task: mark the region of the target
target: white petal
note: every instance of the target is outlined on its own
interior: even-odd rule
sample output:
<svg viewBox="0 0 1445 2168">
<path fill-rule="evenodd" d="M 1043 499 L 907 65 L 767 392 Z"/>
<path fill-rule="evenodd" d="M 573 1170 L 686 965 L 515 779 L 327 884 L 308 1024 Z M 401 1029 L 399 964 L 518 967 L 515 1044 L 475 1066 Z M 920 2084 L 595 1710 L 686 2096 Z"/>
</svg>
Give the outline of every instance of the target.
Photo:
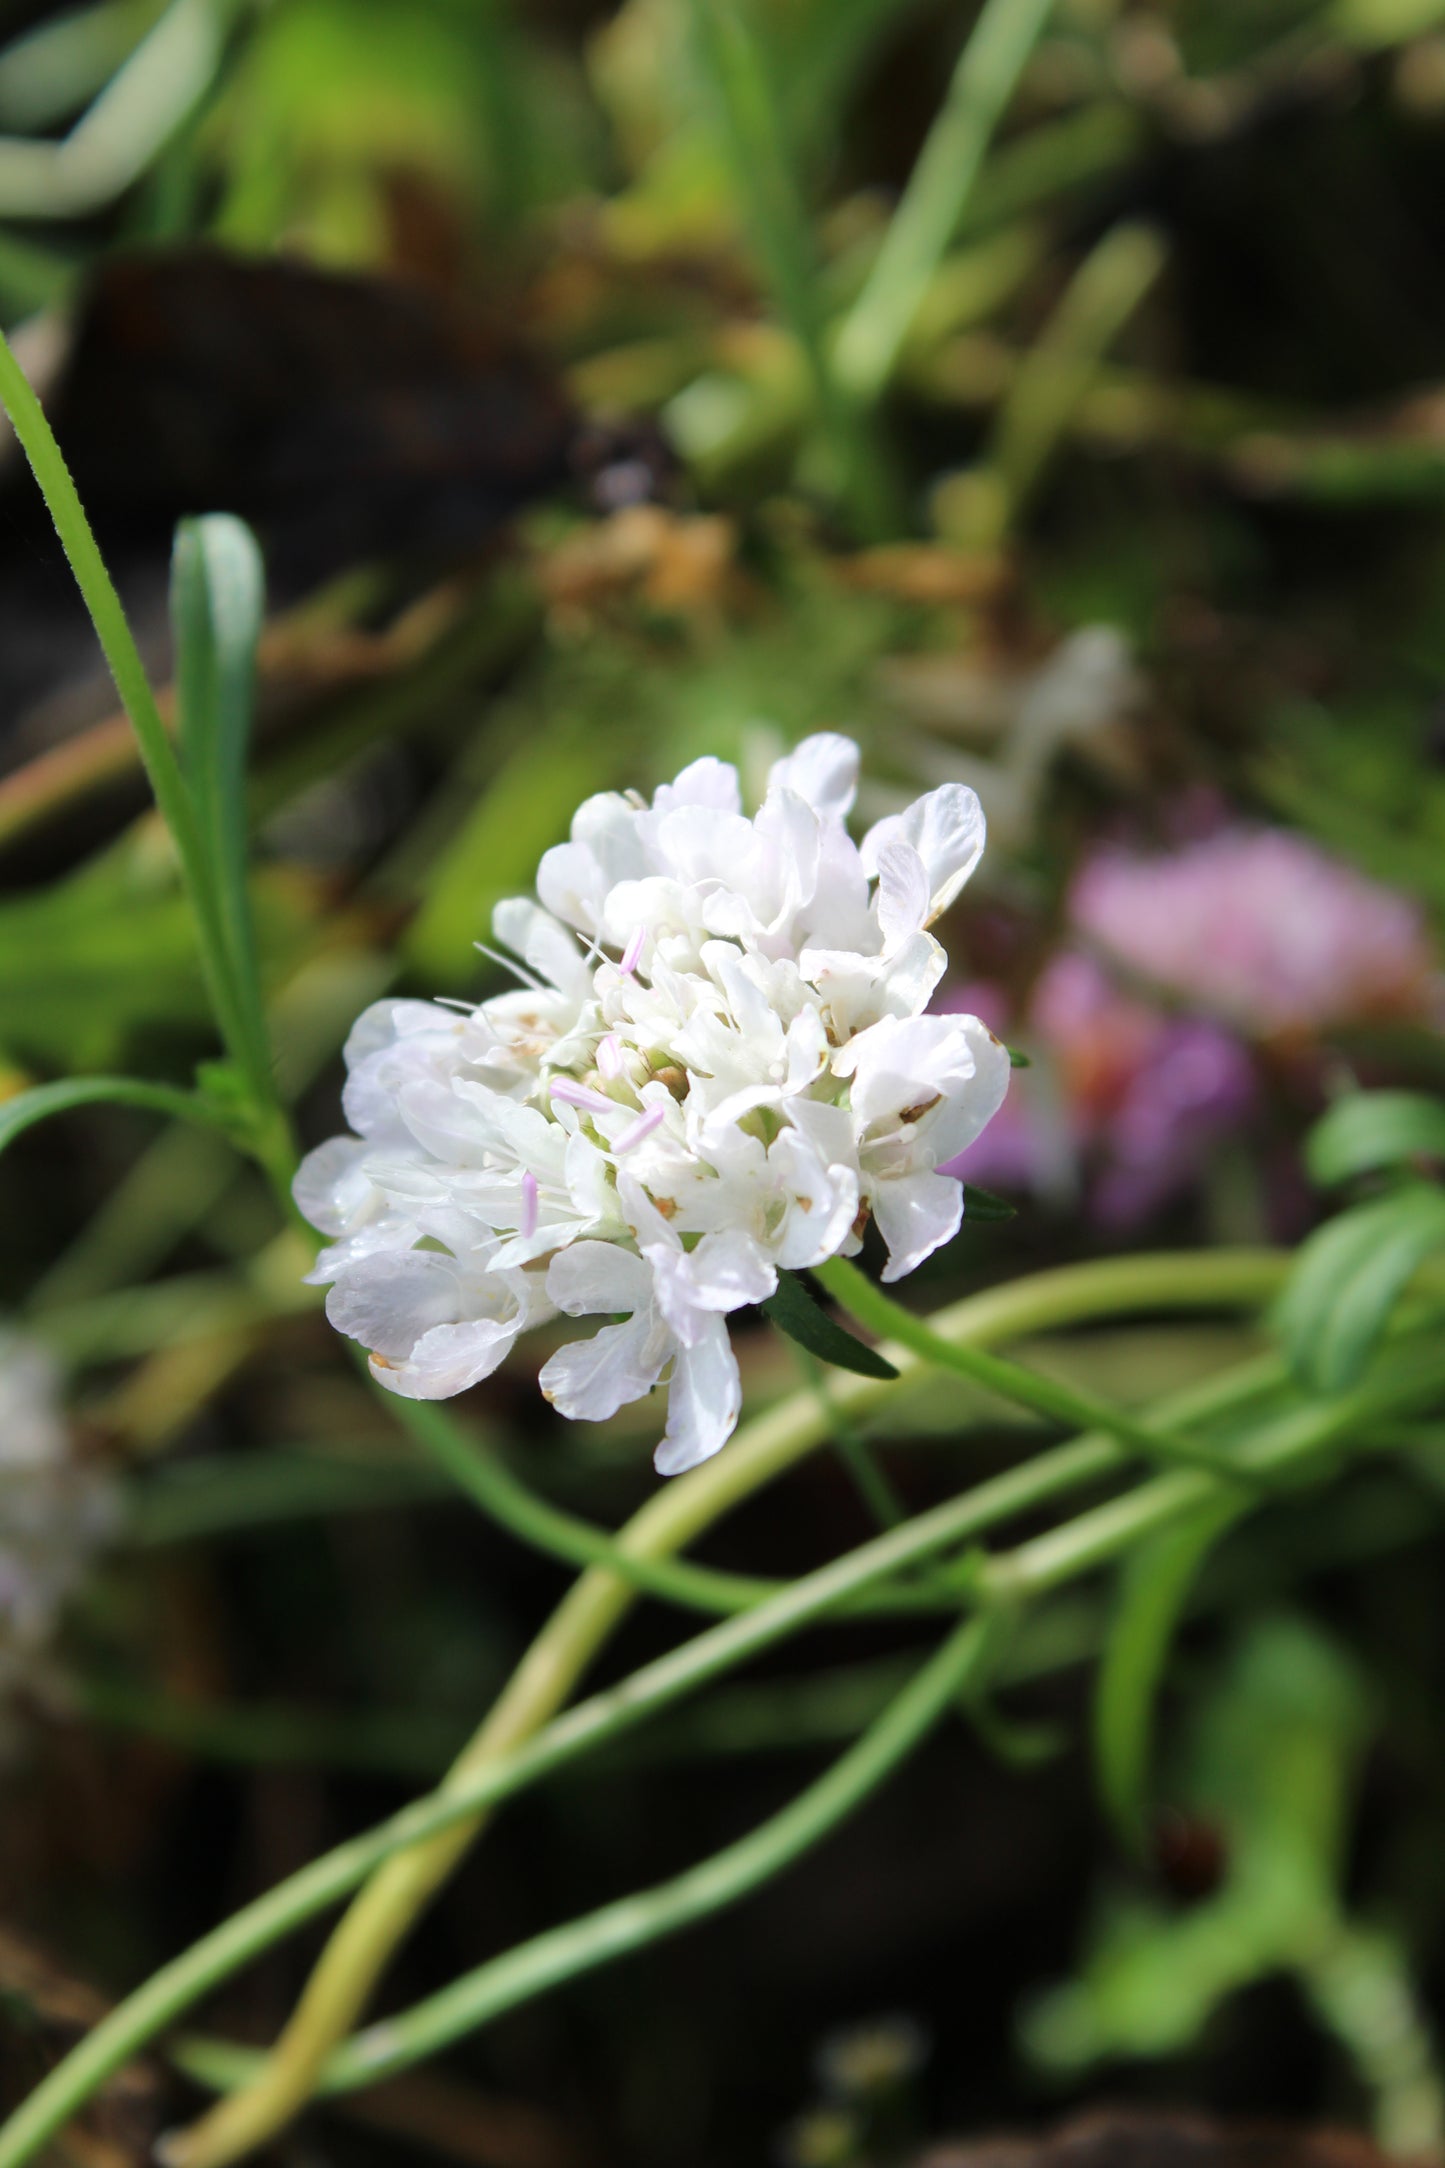
<svg viewBox="0 0 1445 2168">
<path fill-rule="evenodd" d="M 676 1475 L 707 1460 L 725 1444 L 735 1428 L 741 1408 L 741 1382 L 725 1323 L 717 1318 L 708 1333 L 693 1346 L 677 1351 L 670 1383 L 668 1420 L 664 1436 L 655 1453 L 654 1464 L 660 1475 Z"/>
<path fill-rule="evenodd" d="M 921 797 L 902 813 L 885 818 L 868 831 L 860 848 L 864 867 L 871 874 L 878 871 L 882 848 L 897 841 L 914 847 L 926 868 L 930 892 L 930 917 L 937 917 L 952 901 L 975 868 L 984 848 L 987 826 L 977 794 L 965 785 L 950 782 Z"/>
<path fill-rule="evenodd" d="M 739 1230 L 725 1230 L 708 1234 L 684 1260 L 697 1305 L 720 1314 L 767 1299 L 777 1290 L 777 1271 L 750 1236 Z"/>
<path fill-rule="evenodd" d="M 575 842 L 559 845 L 545 851 L 538 868 L 536 889 L 543 905 L 561 921 L 589 934 L 598 931 L 609 885 L 596 857 L 587 845 Z"/>
<path fill-rule="evenodd" d="M 462 1307 L 460 1274 L 454 1261 L 438 1253 L 412 1250 L 404 1253 L 380 1252 L 351 1266 L 332 1286 L 326 1305 L 328 1318 L 335 1328 L 392 1361 L 409 1356 L 420 1337 L 434 1326 L 459 1322 Z"/>
<path fill-rule="evenodd" d="M 497 1369 L 515 1341 L 523 1321 L 520 1314 L 511 1320 L 477 1319 L 437 1326 L 422 1334 L 407 1359 L 395 1363 L 373 1352 L 369 1368 L 376 1381 L 401 1397 L 426 1400 L 446 1398 L 469 1389 Z"/>
<path fill-rule="evenodd" d="M 496 940 L 511 951 L 548 984 L 582 1001 L 591 991 L 591 974 L 572 933 L 560 920 L 525 897 L 500 900 L 493 912 L 493 930 Z"/>
<path fill-rule="evenodd" d="M 889 1261 L 881 1274 L 884 1282 L 894 1282 L 914 1270 L 919 1263 L 958 1232 L 963 1213 L 962 1186 L 957 1180 L 928 1171 L 877 1184 L 872 1200 L 873 1215 L 889 1251 Z"/>
<path fill-rule="evenodd" d="M 972 1075 L 949 1084 L 943 1105 L 928 1119 L 927 1145 L 935 1165 L 945 1164 L 972 1143 L 1001 1107 L 1011 1085 L 1012 1071 L 1007 1050 L 981 1020 L 970 1015 L 957 1018 L 971 1047 Z"/>
<path fill-rule="evenodd" d="M 665 814 L 682 805 L 696 805 L 727 813 L 740 813 L 741 795 L 737 771 L 733 766 L 711 756 L 704 756 L 683 769 L 672 783 L 661 786 L 654 795 L 653 809 L 656 814 Z"/>
<path fill-rule="evenodd" d="M 768 1152 L 769 1168 L 787 1192 L 788 1206 L 776 1253 L 781 1268 L 795 1271 L 837 1254 L 858 1215 L 859 1183 L 857 1173 L 845 1164 L 826 1165 L 816 1147 L 798 1129 L 783 1130 Z"/>
<path fill-rule="evenodd" d="M 852 1076 L 850 1099 L 854 1116 L 869 1126 L 907 1117 L 914 1121 L 931 1103 L 963 1097 L 965 1087 L 973 1087 L 980 1111 L 974 1134 L 997 1108 L 1008 1082 L 1008 1058 L 1005 1050 L 978 1018 L 959 1015 L 927 1015 L 905 1019 L 885 1018 L 859 1034 L 833 1058 L 835 1073 Z"/>
<path fill-rule="evenodd" d="M 322 1233 L 338 1236 L 349 1231 L 360 1215 L 379 1202 L 363 1169 L 369 1146 L 358 1138 L 338 1135 L 305 1155 L 292 1183 L 292 1197 L 303 1216 Z"/>
<path fill-rule="evenodd" d="M 547 1274 L 547 1291 L 551 1300 L 568 1315 L 644 1311 L 651 1305 L 652 1275 L 642 1259 L 618 1244 L 592 1240 L 576 1242 L 554 1259 Z"/>
<path fill-rule="evenodd" d="M 539 1384 L 544 1396 L 568 1419 L 603 1420 L 615 1413 L 621 1405 L 644 1397 L 654 1386 L 673 1346 L 669 1334 L 642 1314 L 623 1324 L 604 1326 L 591 1338 L 566 1344 L 549 1359 L 540 1372 Z"/>
<path fill-rule="evenodd" d="M 652 1246 L 682 1255 L 682 1246 L 679 1238 L 640 1183 L 625 1171 L 619 1170 L 617 1180 L 618 1198 L 627 1224 L 641 1246 Z"/>
<path fill-rule="evenodd" d="M 910 845 L 899 840 L 884 843 L 878 853 L 878 887 L 876 904 L 879 927 L 890 952 L 921 931 L 930 912 L 931 897 L 928 873 L 920 854 Z"/>
<path fill-rule="evenodd" d="M 303 1284 L 326 1286 L 363 1259 L 384 1251 L 407 1251 L 414 1247 L 424 1231 L 415 1220 L 395 1215 L 388 1215 L 371 1222 L 354 1233 L 321 1249 L 311 1270 L 303 1276 Z"/>
<path fill-rule="evenodd" d="M 803 740 L 792 753 L 772 766 L 769 776 L 769 792 L 780 787 L 793 791 L 826 818 L 844 820 L 855 801 L 859 767 L 859 749 L 853 741 L 836 733 L 818 733 Z"/>
</svg>

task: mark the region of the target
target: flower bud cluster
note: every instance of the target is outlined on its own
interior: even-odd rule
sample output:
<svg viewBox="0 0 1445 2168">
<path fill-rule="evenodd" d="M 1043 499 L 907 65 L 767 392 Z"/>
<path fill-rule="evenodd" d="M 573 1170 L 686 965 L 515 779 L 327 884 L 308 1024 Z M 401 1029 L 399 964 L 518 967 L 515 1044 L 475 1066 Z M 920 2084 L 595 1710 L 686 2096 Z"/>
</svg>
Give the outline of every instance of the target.
<svg viewBox="0 0 1445 2168">
<path fill-rule="evenodd" d="M 858 749 L 845 737 L 819 735 L 776 765 L 757 816 L 744 816 L 736 771 L 715 759 L 699 759 L 652 799 L 604 793 L 579 808 L 568 841 L 543 856 L 536 900 L 507 900 L 495 911 L 494 938 L 517 958 L 522 987 L 468 1008 L 401 1000 L 368 1009 L 349 1037 L 344 1108 L 352 1130 L 309 1155 L 295 1184 L 299 1207 L 332 1240 L 315 1268 L 332 1323 L 367 1346 L 379 1382 L 411 1398 L 448 1397 L 485 1378 L 524 1329 L 560 1313 L 609 1321 L 554 1353 L 540 1372 L 543 1393 L 566 1416 L 600 1420 L 667 1379 L 670 1405 L 657 1468 L 676 1473 L 715 1453 L 736 1424 L 741 1388 L 725 1319 L 773 1293 L 779 1273 L 855 1252 L 871 1217 L 888 1249 L 887 1279 L 901 1278 L 958 1230 L 961 1184 L 937 1171 L 977 1135 L 1002 1102 L 1010 1071 L 1005 1049 L 976 1017 L 924 1014 L 947 960 L 928 927 L 970 876 L 985 843 L 983 815 L 971 790 L 946 784 L 852 842 L 845 824 L 857 787 Z"/>
</svg>

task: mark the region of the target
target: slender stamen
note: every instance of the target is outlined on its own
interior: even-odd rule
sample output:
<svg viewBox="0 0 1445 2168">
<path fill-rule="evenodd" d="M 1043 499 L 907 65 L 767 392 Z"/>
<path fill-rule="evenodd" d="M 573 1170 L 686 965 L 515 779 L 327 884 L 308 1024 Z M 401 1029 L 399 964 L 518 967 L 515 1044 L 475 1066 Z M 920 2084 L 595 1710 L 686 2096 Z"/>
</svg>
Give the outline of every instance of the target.
<svg viewBox="0 0 1445 2168">
<path fill-rule="evenodd" d="M 512 975 L 529 990 L 544 993 L 552 990 L 525 964 L 481 941 L 477 941 L 472 944 L 478 951 Z"/>
<path fill-rule="evenodd" d="M 660 1104 L 650 1108 L 617 1139 L 611 1148 L 614 1156 L 629 1152 L 655 1130 L 664 1120 L 666 1109 Z"/>
<path fill-rule="evenodd" d="M 625 977 L 633 974 L 640 958 L 645 938 L 645 928 L 639 925 L 630 937 L 622 957 L 619 967 L 620 974 Z"/>
<path fill-rule="evenodd" d="M 608 1033 L 599 1041 L 596 1051 L 596 1066 L 603 1076 L 610 1079 L 618 1078 L 623 1072 L 623 1054 L 620 1040 L 616 1033 Z"/>
<path fill-rule="evenodd" d="M 524 1239 L 529 1239 L 535 1234 L 538 1220 L 539 1193 L 536 1178 L 530 1170 L 524 1170 L 521 1180 L 521 1211 L 517 1233 Z"/>
<path fill-rule="evenodd" d="M 552 1099 L 581 1110 L 596 1113 L 617 1111 L 616 1103 L 601 1093 L 568 1077 L 556 1077 L 550 1081 L 549 1092 Z"/>
</svg>

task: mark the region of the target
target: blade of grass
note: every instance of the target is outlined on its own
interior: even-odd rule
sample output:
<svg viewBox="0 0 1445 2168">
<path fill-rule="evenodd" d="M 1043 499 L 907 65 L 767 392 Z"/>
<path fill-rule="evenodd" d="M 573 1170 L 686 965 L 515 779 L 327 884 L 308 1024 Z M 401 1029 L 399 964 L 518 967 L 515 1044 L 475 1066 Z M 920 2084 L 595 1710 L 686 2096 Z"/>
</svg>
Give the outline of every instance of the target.
<svg viewBox="0 0 1445 2168">
<path fill-rule="evenodd" d="M 864 536 L 876 537 L 900 524 L 885 470 L 860 414 L 841 394 L 827 352 L 816 255 L 812 234 L 784 146 L 783 128 L 764 60 L 734 0 L 692 0 L 693 18 L 715 98 L 745 224 L 780 314 L 806 359 L 822 429 L 836 465 L 838 490 Z"/>
<path fill-rule="evenodd" d="M 215 514 L 182 522 L 176 531 L 171 578 L 171 618 L 175 643 L 177 719 L 181 753 L 219 906 L 233 983 L 245 1010 L 248 1035 L 264 1059 L 266 1033 L 246 875 L 248 856 L 246 782 L 253 704 L 256 652 L 264 618 L 265 588 L 260 551 L 248 527 L 231 515 Z"/>
<path fill-rule="evenodd" d="M 62 454 L 38 400 L 7 342 L 0 336 L 0 398 L 31 467 L 90 616 L 132 729 L 159 809 L 174 842 L 192 912 L 207 985 L 221 1036 L 262 1110 L 273 1106 L 269 1059 L 234 980 L 221 910 L 195 809 L 177 756 L 165 727 L 116 589 L 109 575 Z"/>
<path fill-rule="evenodd" d="M 834 347 L 833 364 L 843 395 L 864 409 L 875 404 L 889 383 L 920 302 L 957 229 L 986 151 L 1046 20 L 1052 0 L 986 0 L 952 78 L 946 102 L 933 123 L 870 276 L 844 322 Z"/>
</svg>

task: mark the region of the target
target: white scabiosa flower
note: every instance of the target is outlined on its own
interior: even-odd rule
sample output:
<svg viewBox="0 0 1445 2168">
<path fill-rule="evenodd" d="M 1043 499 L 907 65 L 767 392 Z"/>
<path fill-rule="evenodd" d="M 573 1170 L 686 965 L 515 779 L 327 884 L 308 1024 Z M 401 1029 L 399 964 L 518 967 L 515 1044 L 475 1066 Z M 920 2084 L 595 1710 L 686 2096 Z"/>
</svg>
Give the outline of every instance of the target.
<svg viewBox="0 0 1445 2168">
<path fill-rule="evenodd" d="M 19 1687 L 35 1683 L 65 1606 L 81 1583 L 98 1544 L 115 1529 L 118 1516 L 114 1491 L 104 1475 L 76 1460 L 61 1408 L 58 1372 L 48 1354 L 35 1343 L 10 1330 L 0 1329 L 0 1700 Z"/>
<path fill-rule="evenodd" d="M 538 897 L 499 905 L 494 937 L 516 957 L 522 988 L 467 1008 L 399 1000 L 368 1009 L 350 1035 L 344 1108 L 353 1131 L 310 1154 L 295 1183 L 300 1209 L 331 1240 L 315 1267 L 333 1323 L 368 1347 L 377 1380 L 411 1398 L 447 1397 L 488 1375 L 524 1328 L 560 1313 L 610 1320 L 543 1366 L 541 1388 L 566 1416 L 599 1420 L 667 1379 L 670 1410 L 656 1465 L 667 1474 L 695 1465 L 723 1445 L 736 1423 L 741 1391 L 725 1319 L 774 1293 L 778 1274 L 856 1252 L 870 1216 L 889 1250 L 885 1279 L 900 1278 L 958 1230 L 962 1186 L 936 1170 L 975 1138 L 1002 1102 L 1010 1070 L 1005 1049 L 975 1016 L 923 1014 L 946 960 L 928 927 L 968 879 L 984 847 L 984 818 L 971 790 L 948 784 L 877 824 L 856 847 L 846 831 L 859 765 L 851 740 L 822 734 L 776 765 L 757 816 L 744 816 L 735 770 L 703 758 L 646 801 L 610 792 L 588 800 L 538 870 Z"/>
</svg>

